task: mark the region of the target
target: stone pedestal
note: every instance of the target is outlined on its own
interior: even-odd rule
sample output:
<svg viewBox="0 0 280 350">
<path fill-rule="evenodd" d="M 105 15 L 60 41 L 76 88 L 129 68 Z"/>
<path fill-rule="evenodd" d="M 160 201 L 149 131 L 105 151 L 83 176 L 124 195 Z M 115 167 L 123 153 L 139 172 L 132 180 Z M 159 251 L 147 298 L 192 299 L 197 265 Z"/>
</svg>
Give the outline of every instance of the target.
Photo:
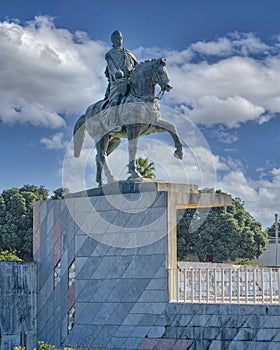
<svg viewBox="0 0 280 350">
<path fill-rule="evenodd" d="M 103 349 L 137 349 L 145 337 L 158 339 L 164 337 L 168 328 L 177 316 L 171 315 L 169 300 L 173 299 L 173 291 L 168 286 L 167 272 L 177 267 L 176 244 L 176 209 L 231 205 L 231 196 L 220 194 L 199 193 L 195 185 L 176 184 L 158 181 L 152 182 L 139 182 L 125 181 L 100 188 L 73 194 L 64 200 L 52 200 L 36 204 L 34 212 L 34 258 L 38 265 L 38 325 L 39 339 L 60 346 L 77 344 L 99 346 Z"/>
</svg>

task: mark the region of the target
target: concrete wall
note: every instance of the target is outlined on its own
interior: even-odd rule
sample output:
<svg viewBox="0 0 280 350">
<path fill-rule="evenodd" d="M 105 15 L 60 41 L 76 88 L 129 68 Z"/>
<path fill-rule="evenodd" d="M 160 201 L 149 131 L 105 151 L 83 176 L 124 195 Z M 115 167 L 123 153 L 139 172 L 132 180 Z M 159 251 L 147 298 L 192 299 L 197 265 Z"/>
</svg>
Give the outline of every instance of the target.
<svg viewBox="0 0 280 350">
<path fill-rule="evenodd" d="M 98 346 L 103 349 L 136 350 L 145 337 L 154 338 L 169 338 L 196 339 L 191 350 L 250 349 L 280 349 L 280 306 L 199 305 L 168 303 L 167 296 L 168 236 L 168 205 L 170 199 L 168 190 L 148 194 L 139 199 L 139 193 L 133 193 L 93 196 L 88 198 L 80 197 L 59 201 L 52 201 L 37 203 L 34 210 L 34 245 L 35 259 L 38 265 L 38 331 L 40 339 L 59 346 L 76 344 Z"/>
<path fill-rule="evenodd" d="M 166 276 L 166 193 L 162 192 L 151 196 L 151 205 L 143 211 L 137 199 L 139 194 L 127 194 L 125 199 L 129 201 L 129 207 L 122 211 L 115 206 L 123 200 L 121 193 L 114 205 L 108 196 L 90 197 L 90 202 L 94 208 L 90 212 L 83 198 L 69 199 L 67 204 L 63 201 L 50 201 L 37 204 L 34 231 L 38 233 L 35 239 L 35 259 L 38 265 L 38 330 L 40 339 L 56 345 L 67 344 L 89 344 L 100 346 L 104 349 L 135 349 L 146 335 L 153 337 L 162 336 L 162 326 L 156 325 L 155 319 L 161 315 L 166 306 L 167 291 Z M 69 268 L 75 258 L 75 282 L 69 287 Z M 75 306 L 74 326 L 72 330 L 68 330 L 71 308 Z M 55 287 L 54 272 L 58 263 L 60 264 L 59 281 Z M 101 242 L 105 230 L 113 245 Z M 143 243 L 150 239 L 156 241 L 143 247 Z M 83 221 L 77 223 L 81 216 Z M 144 221 L 143 230 L 140 223 Z"/>
<path fill-rule="evenodd" d="M 1 350 L 11 350 L 14 346 L 25 345 L 28 349 L 32 349 L 35 345 L 37 341 L 37 324 L 36 320 L 37 308 L 37 298 L 36 267 L 34 263 L 12 262 L 0 261 L 0 347 Z"/>
</svg>

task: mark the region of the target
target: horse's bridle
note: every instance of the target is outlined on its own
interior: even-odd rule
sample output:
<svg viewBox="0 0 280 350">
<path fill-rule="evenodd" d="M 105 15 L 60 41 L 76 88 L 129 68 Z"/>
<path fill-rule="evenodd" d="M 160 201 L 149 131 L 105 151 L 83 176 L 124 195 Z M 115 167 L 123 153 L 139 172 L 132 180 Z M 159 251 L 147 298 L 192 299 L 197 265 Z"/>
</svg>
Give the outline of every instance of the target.
<svg viewBox="0 0 280 350">
<path fill-rule="evenodd" d="M 132 96 L 140 99 L 145 100 L 148 102 L 162 99 L 164 94 L 166 90 L 161 88 L 161 89 L 158 94 L 158 95 L 147 96 L 141 95 L 136 94 L 134 90 L 133 93 Z M 157 65 L 153 66 L 152 69 L 152 79 L 154 84 L 157 84 L 160 80 L 159 78 L 160 76 L 157 70 L 158 66 L 158 64 L 162 64 L 157 62 Z"/>
</svg>

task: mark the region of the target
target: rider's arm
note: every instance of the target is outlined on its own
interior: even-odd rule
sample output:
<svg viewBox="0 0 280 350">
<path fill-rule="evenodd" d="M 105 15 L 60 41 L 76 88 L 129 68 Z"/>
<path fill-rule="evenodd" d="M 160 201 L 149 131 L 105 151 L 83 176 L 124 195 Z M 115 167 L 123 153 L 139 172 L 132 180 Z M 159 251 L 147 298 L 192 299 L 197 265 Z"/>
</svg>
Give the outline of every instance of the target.
<svg viewBox="0 0 280 350">
<path fill-rule="evenodd" d="M 118 79 L 122 78 L 123 74 L 115 65 L 109 53 L 107 55 L 106 53 L 105 59 L 107 62 L 108 72 L 109 70 L 110 75 L 113 79 L 115 82 Z"/>
</svg>

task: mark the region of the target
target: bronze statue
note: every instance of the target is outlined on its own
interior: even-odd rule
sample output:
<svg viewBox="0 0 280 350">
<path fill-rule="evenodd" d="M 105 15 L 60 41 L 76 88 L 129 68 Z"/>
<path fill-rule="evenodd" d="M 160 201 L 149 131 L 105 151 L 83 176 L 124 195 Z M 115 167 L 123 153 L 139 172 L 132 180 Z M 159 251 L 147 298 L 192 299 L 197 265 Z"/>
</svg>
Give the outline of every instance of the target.
<svg viewBox="0 0 280 350">
<path fill-rule="evenodd" d="M 79 157 L 82 147 L 86 129 L 95 142 L 97 154 L 96 155 L 96 180 L 100 187 L 103 183 L 102 173 L 104 172 L 108 182 L 112 182 L 117 180 L 112 173 L 107 160 L 107 156 L 113 152 L 118 146 L 121 138 L 127 138 L 128 142 L 130 179 L 142 178 L 136 168 L 136 161 L 137 143 L 140 136 L 156 132 L 168 132 L 171 136 L 174 142 L 175 148 L 174 157 L 182 159 L 183 155 L 182 150 L 182 144 L 179 138 L 175 125 L 161 118 L 158 102 L 159 96 L 155 96 L 155 87 L 158 83 L 161 89 L 160 95 L 172 88 L 167 73 L 165 60 L 161 59 L 153 59 L 138 63 L 132 53 L 122 47 L 122 36 L 119 31 L 115 31 L 112 35 L 113 48 L 106 55 L 107 66 L 106 69 L 109 81 L 109 85 L 104 99 L 88 107 L 84 115 L 82 115 L 76 123 L 74 129 L 74 153 L 75 157 Z"/>
<path fill-rule="evenodd" d="M 117 30 L 112 33 L 111 38 L 113 48 L 106 53 L 105 57 L 107 64 L 105 74 L 109 82 L 105 95 L 105 98 L 108 99 L 111 107 L 120 104 L 122 98 L 128 94 L 129 88 L 129 80 L 131 72 L 138 63 L 135 57 L 129 50 L 125 49 L 122 45 L 122 33 Z"/>
</svg>

